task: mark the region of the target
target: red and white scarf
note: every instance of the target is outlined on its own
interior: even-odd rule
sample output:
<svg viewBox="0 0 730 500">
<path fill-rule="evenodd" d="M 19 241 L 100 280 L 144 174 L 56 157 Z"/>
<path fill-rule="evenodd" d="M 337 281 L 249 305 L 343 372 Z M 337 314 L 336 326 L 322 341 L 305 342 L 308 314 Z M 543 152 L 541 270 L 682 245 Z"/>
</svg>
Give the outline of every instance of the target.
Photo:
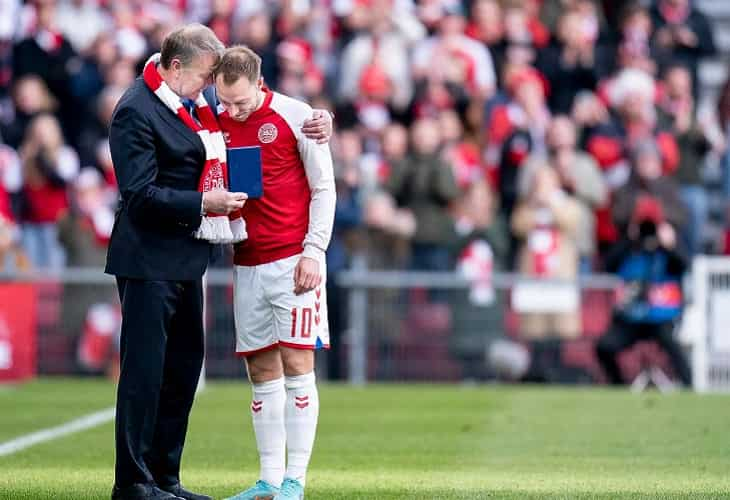
<svg viewBox="0 0 730 500">
<path fill-rule="evenodd" d="M 198 134 L 205 148 L 206 160 L 199 183 L 198 190 L 203 193 L 216 189 L 228 189 L 228 173 L 226 161 L 226 149 L 224 139 L 214 115 L 203 95 L 199 94 L 195 102 L 197 115 L 200 120 L 200 125 L 195 121 L 182 103 L 179 96 L 173 92 L 161 77 L 157 68 L 161 56 L 157 52 L 146 62 L 143 72 L 143 78 L 146 84 L 163 103 L 170 109 L 193 131 Z M 196 238 L 219 244 L 240 242 L 247 238 L 245 222 L 238 209 L 229 215 L 206 213 L 201 222 L 200 226 L 194 234 Z"/>
</svg>

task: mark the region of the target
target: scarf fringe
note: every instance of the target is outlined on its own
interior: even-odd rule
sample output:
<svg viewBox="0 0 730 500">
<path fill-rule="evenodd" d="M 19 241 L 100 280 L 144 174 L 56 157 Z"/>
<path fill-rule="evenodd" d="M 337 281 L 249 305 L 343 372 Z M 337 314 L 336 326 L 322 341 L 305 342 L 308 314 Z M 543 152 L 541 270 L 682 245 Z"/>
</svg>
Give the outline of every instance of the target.
<svg viewBox="0 0 730 500">
<path fill-rule="evenodd" d="M 204 216 L 199 227 L 194 234 L 197 239 L 204 239 L 215 244 L 225 244 L 238 243 L 248 238 L 245 222 L 243 218 L 229 220 L 228 216 Z"/>
</svg>

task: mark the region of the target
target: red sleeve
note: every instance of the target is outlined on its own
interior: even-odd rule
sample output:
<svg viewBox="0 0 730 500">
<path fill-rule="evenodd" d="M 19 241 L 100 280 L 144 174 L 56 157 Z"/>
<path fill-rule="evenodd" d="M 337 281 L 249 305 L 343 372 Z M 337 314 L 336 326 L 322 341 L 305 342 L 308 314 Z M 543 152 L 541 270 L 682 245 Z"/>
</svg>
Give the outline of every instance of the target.
<svg viewBox="0 0 730 500">
<path fill-rule="evenodd" d="M 10 222 L 14 222 L 14 220 L 11 208 L 10 201 L 9 197 L 6 191 L 0 186 L 0 217 L 10 221 Z"/>
<path fill-rule="evenodd" d="M 604 79 L 598 82 L 596 90 L 596 95 L 601 102 L 606 106 L 610 107 L 610 97 L 609 93 L 610 91 L 611 79 Z"/>
<path fill-rule="evenodd" d="M 659 149 L 660 150 L 663 162 L 663 170 L 665 174 L 671 174 L 676 170 L 679 164 L 680 154 L 678 146 L 674 138 L 670 133 L 662 132 L 657 135 L 657 141 Z"/>
<path fill-rule="evenodd" d="M 547 46 L 550 40 L 550 33 L 548 29 L 542 24 L 540 20 L 536 18 L 533 18 L 528 21 L 528 28 L 532 36 L 533 40 L 533 44 L 538 48 L 543 48 Z"/>
<path fill-rule="evenodd" d="M 589 139 L 586 149 L 596 160 L 602 169 L 606 169 L 617 162 L 623 159 L 623 148 L 621 142 L 618 138 L 602 135 L 596 135 Z"/>
<path fill-rule="evenodd" d="M 513 125 L 510 119 L 507 106 L 501 105 L 494 109 L 486 131 L 488 144 L 497 145 L 501 146 L 513 131 Z"/>
</svg>

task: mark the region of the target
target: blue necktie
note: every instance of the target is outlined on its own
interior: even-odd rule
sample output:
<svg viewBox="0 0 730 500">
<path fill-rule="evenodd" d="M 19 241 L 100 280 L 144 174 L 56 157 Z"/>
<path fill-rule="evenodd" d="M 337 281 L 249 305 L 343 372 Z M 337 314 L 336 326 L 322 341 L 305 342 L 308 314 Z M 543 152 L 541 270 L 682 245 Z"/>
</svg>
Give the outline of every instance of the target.
<svg viewBox="0 0 730 500">
<path fill-rule="evenodd" d="M 195 114 L 195 103 L 192 99 L 186 98 L 182 98 L 181 101 L 183 105 L 186 109 L 192 118 L 197 122 L 197 118 Z"/>
</svg>

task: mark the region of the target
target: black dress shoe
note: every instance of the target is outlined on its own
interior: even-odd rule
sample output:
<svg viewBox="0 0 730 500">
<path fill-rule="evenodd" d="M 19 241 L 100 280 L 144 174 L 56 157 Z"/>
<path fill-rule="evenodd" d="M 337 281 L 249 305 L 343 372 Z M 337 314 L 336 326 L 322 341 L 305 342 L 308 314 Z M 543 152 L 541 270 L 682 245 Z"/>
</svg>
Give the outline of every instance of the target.
<svg viewBox="0 0 730 500">
<path fill-rule="evenodd" d="M 209 496 L 198 494 L 191 492 L 183 488 L 179 482 L 175 484 L 170 486 L 160 486 L 163 490 L 172 494 L 180 498 L 188 500 L 211 500 L 213 499 Z"/>
<path fill-rule="evenodd" d="M 120 488 L 116 486 L 113 488 L 111 498 L 113 500 L 181 500 L 178 496 L 163 490 L 153 485 L 138 483 L 132 485 Z"/>
</svg>

